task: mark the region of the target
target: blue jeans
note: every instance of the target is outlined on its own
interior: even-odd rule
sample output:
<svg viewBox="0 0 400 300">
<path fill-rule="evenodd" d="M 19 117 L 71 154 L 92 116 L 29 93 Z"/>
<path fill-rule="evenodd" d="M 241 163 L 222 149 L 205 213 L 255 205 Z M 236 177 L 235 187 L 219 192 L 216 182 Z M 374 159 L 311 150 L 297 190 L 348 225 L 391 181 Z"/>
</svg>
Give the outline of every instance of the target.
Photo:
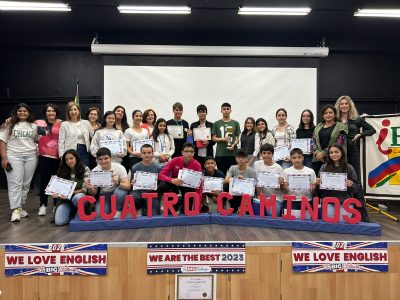
<svg viewBox="0 0 400 300">
<path fill-rule="evenodd" d="M 292 166 L 292 163 L 291 162 L 287 162 L 283 160 L 278 161 L 276 163 L 280 165 L 282 168 L 284 170 Z"/>
<path fill-rule="evenodd" d="M 344 222 L 343 216 L 346 215 L 350 218 L 351 218 L 352 214 L 349 213 L 345 210 L 344 209 L 343 205 L 340 205 L 340 222 Z M 336 206 L 332 204 L 328 204 L 327 214 L 331 219 L 334 215 L 335 207 Z M 354 208 L 353 204 L 352 206 L 351 204 L 350 207 Z"/>
<path fill-rule="evenodd" d="M 276 203 L 276 216 L 279 217 L 281 216 L 282 210 L 282 202 L 277 200 Z M 267 212 L 268 217 L 269 216 L 272 216 L 272 208 L 270 208 Z"/>
<path fill-rule="evenodd" d="M 147 215 L 147 199 L 145 199 L 141 197 L 142 193 L 145 193 L 150 191 L 137 190 L 133 190 L 128 193 L 133 196 L 135 204 L 135 206 L 137 210 L 142 209 L 142 215 Z M 158 198 L 153 198 L 152 203 L 152 214 L 155 215 L 160 215 L 160 202 Z"/>
<path fill-rule="evenodd" d="M 79 199 L 87 195 L 83 193 L 78 193 L 74 195 L 70 201 L 66 200 L 60 200 L 63 202 L 56 208 L 55 215 L 55 223 L 56 225 L 60 226 L 68 224 L 76 211 L 78 204 Z"/>
<path fill-rule="evenodd" d="M 101 193 L 98 198 L 96 202 L 95 210 L 98 216 L 100 215 L 100 196 L 105 196 L 105 213 L 108 214 L 111 212 L 111 196 L 114 195 L 116 196 L 116 210 L 121 212 L 124 205 L 125 197 L 128 193 L 128 191 L 126 191 L 117 187 L 113 192 L 109 192 Z"/>
</svg>

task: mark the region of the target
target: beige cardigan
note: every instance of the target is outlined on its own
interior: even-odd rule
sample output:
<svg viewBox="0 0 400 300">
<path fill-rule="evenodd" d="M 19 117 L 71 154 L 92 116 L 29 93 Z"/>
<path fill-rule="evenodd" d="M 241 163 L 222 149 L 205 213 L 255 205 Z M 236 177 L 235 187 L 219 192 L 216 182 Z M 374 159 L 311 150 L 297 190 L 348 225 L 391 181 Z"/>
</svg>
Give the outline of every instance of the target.
<svg viewBox="0 0 400 300">
<path fill-rule="evenodd" d="M 76 129 L 74 124 L 70 121 L 64 121 L 61 125 L 59 133 L 59 138 L 58 145 L 59 155 L 61 158 L 66 150 L 72 149 L 76 150 L 77 146 L 78 138 L 78 133 Z M 84 136 L 85 144 L 88 152 L 90 148 L 90 139 L 93 135 L 93 130 L 90 124 L 87 120 L 81 120 L 78 126 L 82 132 Z"/>
</svg>

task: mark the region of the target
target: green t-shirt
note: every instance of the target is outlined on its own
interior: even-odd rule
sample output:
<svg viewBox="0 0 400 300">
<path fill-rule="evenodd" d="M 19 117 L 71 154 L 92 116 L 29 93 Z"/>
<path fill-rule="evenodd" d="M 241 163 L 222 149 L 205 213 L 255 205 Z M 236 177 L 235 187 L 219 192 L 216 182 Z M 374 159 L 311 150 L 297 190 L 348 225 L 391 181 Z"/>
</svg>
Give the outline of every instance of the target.
<svg viewBox="0 0 400 300">
<path fill-rule="evenodd" d="M 219 138 L 222 138 L 227 136 L 227 135 L 231 136 L 231 139 L 232 143 L 234 142 L 237 137 L 239 137 L 240 133 L 240 126 L 238 122 L 234 120 L 229 120 L 231 121 L 226 122 L 221 119 L 221 120 L 216 121 L 213 125 L 212 130 L 212 135 L 214 135 Z M 226 148 L 229 144 L 226 142 L 218 142 L 217 145 L 216 152 L 216 156 L 234 156 L 236 152 L 236 148 L 232 151 L 227 150 Z"/>
</svg>

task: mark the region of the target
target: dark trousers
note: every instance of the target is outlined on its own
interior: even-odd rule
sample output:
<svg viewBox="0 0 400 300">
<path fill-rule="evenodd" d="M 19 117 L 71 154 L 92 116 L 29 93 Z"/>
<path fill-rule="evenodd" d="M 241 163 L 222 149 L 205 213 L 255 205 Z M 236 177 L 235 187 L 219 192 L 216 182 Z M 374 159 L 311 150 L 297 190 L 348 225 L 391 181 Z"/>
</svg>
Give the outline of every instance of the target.
<svg viewBox="0 0 400 300">
<path fill-rule="evenodd" d="M 137 210 L 142 209 L 142 214 L 143 216 L 147 216 L 147 212 L 148 208 L 147 207 L 147 199 L 141 197 L 142 193 L 152 192 L 151 191 L 137 190 L 133 190 L 128 194 L 133 196 L 135 202 L 135 206 Z M 159 198 L 155 200 L 153 197 L 152 204 L 152 214 L 155 215 L 160 215 L 160 202 Z"/>
<path fill-rule="evenodd" d="M 77 144 L 77 148 L 76 150 L 78 153 L 80 157 L 81 161 L 84 166 L 88 166 L 88 168 L 90 164 L 89 159 L 89 154 L 86 145 L 82 144 Z"/>
<path fill-rule="evenodd" d="M 39 156 L 38 159 L 38 174 L 40 177 L 40 206 L 45 205 L 47 208 L 48 202 L 48 195 L 45 194 L 45 190 L 49 182 L 52 175 L 56 175 L 58 169 L 60 164 L 60 159 L 56 159 L 43 156 Z"/>
<path fill-rule="evenodd" d="M 358 180 L 361 182 L 360 164 L 359 149 L 357 143 L 351 142 L 349 142 L 347 148 L 347 159 L 348 163 L 352 165 L 356 172 Z"/>
<path fill-rule="evenodd" d="M 236 160 L 234 156 L 217 156 L 215 158 L 217 165 L 218 170 L 219 170 L 224 173 L 225 176 L 227 172 L 231 166 L 236 164 Z"/>
<path fill-rule="evenodd" d="M 129 157 L 129 170 L 131 170 L 134 165 L 142 161 L 142 158 L 136 157 Z"/>
<path fill-rule="evenodd" d="M 174 208 L 177 212 L 179 209 L 182 213 L 185 211 L 184 202 L 184 198 L 186 193 L 195 191 L 195 189 L 186 187 L 178 186 L 175 185 L 171 183 L 163 181 L 162 180 L 158 188 L 159 197 L 161 197 L 164 193 L 169 192 L 173 192 L 177 194 L 180 192 L 182 196 L 181 198 L 175 206 L 174 204 Z M 193 198 L 189 198 L 189 209 L 193 211 L 194 203 Z M 201 198 L 200 196 L 200 200 L 201 202 Z"/>
<path fill-rule="evenodd" d="M 319 172 L 321 168 L 324 163 L 320 161 L 314 161 L 316 162 L 312 162 L 312 168 L 314 171 L 317 177 L 318 177 Z"/>
</svg>

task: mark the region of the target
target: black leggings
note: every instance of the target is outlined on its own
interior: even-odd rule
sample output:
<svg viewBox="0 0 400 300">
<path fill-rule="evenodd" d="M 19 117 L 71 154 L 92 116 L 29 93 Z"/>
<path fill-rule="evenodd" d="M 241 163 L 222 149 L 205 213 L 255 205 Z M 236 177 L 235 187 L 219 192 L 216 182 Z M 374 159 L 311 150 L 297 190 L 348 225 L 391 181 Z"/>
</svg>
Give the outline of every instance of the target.
<svg viewBox="0 0 400 300">
<path fill-rule="evenodd" d="M 38 174 L 40 177 L 40 206 L 44 205 L 45 206 L 47 207 L 48 203 L 48 195 L 45 194 L 45 190 L 49 182 L 52 175 L 56 175 L 58 169 L 60 164 L 60 159 L 56 159 L 43 156 L 39 156 L 38 159 Z"/>
</svg>

